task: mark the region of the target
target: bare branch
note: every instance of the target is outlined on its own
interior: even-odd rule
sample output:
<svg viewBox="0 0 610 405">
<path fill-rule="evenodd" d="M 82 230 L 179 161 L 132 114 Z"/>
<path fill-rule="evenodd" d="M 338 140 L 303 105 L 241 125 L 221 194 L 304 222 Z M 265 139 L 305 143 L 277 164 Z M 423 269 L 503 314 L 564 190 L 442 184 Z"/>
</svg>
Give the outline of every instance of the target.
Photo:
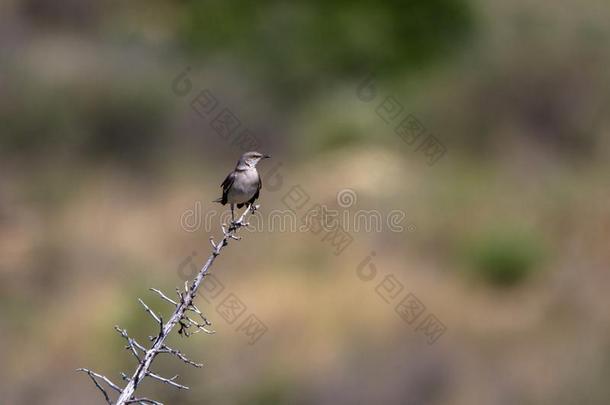
<svg viewBox="0 0 610 405">
<path fill-rule="evenodd" d="M 162 382 L 175 387 L 179 389 L 182 389 L 189 390 L 190 388 L 186 386 L 179 384 L 173 381 L 179 376 L 177 375 L 169 379 L 167 378 L 162 377 L 154 373 L 149 371 L 148 373 L 147 371 L 147 375 L 154 379 L 156 379 Z"/>
<path fill-rule="evenodd" d="M 203 321 L 205 326 L 211 326 L 212 324 L 203 314 L 194 303 L 190 303 L 192 304 L 187 308 L 187 311 L 191 311 L 197 314 Z"/>
<path fill-rule="evenodd" d="M 205 328 L 206 325 L 204 325 L 200 324 L 189 317 L 187 316 L 183 317 L 194 326 L 199 330 L 194 333 L 197 333 L 198 331 L 202 331 L 205 333 L 211 335 L 216 333 L 214 331 L 210 331 Z"/>
<path fill-rule="evenodd" d="M 136 340 L 132 338 L 127 334 L 126 330 L 122 329 L 115 325 L 115 330 L 123 337 L 127 340 L 128 344 L 125 349 L 130 349 L 132 353 L 140 363 L 141 361 L 138 350 L 140 350 L 145 353 L 147 349 L 136 341 Z"/>
<path fill-rule="evenodd" d="M 147 313 L 149 313 L 157 323 L 163 324 L 160 318 L 144 303 L 142 299 L 138 298 L 138 300 L 142 305 Z"/>
<path fill-rule="evenodd" d="M 97 378 L 101 379 L 113 389 L 119 393 L 122 391 L 119 387 L 106 377 L 84 368 L 80 368 L 76 370 L 87 373 L 88 375 L 94 383 L 97 388 L 101 391 L 104 396 L 107 403 L 111 405 L 112 403 L 108 394 L 104 388 L 98 383 Z"/>
<path fill-rule="evenodd" d="M 184 355 L 179 350 L 171 348 L 165 345 L 164 345 L 161 350 L 160 352 L 164 353 L 168 353 L 174 355 L 184 362 L 197 368 L 199 368 L 203 367 L 203 364 L 193 362 Z"/>
<path fill-rule="evenodd" d="M 102 380 L 114 390 L 120 393 L 115 405 L 122 405 L 135 403 L 153 405 L 163 405 L 159 402 L 146 398 L 136 398 L 134 394 L 139 384 L 145 377 L 149 377 L 180 389 L 190 389 L 174 381 L 178 376 L 168 379 L 149 371 L 156 356 L 161 353 L 167 353 L 175 356 L 187 364 L 200 368 L 203 364 L 195 363 L 179 351 L 165 345 L 165 341 L 175 327 L 179 326 L 178 332 L 188 336 L 192 334 L 187 330 L 191 327 L 197 328 L 193 333 L 202 331 L 208 334 L 215 333 L 204 328 L 211 324 L 193 302 L 199 288 L 216 258 L 224 247 L 228 245 L 229 240 L 240 240 L 236 233 L 240 228 L 249 226 L 245 219 L 259 207 L 250 205 L 242 214 L 238 220 L 231 223 L 228 228 L 222 224 L 223 238 L 217 243 L 210 239 L 212 250 L 208 258 L 193 281 L 185 281 L 184 290 L 176 289 L 179 301 L 173 300 L 157 289 L 151 288 L 153 292 L 157 293 L 161 298 L 175 306 L 175 309 L 165 324 L 162 317 L 154 312 L 138 297 L 138 300 L 151 317 L 157 322 L 160 328 L 158 335 L 150 337 L 151 347 L 147 349 L 129 336 L 125 330 L 115 326 L 115 330 L 128 341 L 127 347 L 138 360 L 139 364 L 131 377 L 121 372 L 122 379 L 127 382 L 126 388 L 121 389 L 104 376 L 92 372 L 86 369 L 77 370 L 86 372 L 103 394 L 108 404 L 112 404 L 109 395 L 99 383 L 98 379 Z M 203 323 L 198 322 L 186 315 L 187 311 L 195 313 L 202 319 Z"/>
<path fill-rule="evenodd" d="M 162 292 L 159 290 L 154 288 L 150 288 L 150 290 L 155 292 L 160 295 L 161 298 L 167 301 L 175 306 L 178 306 L 178 303 L 177 303 L 168 297 Z"/>
<path fill-rule="evenodd" d="M 163 405 L 163 403 L 146 398 L 134 398 L 136 399 L 129 400 L 124 403 L 127 404 L 138 403 L 141 404 L 159 405 Z"/>
</svg>

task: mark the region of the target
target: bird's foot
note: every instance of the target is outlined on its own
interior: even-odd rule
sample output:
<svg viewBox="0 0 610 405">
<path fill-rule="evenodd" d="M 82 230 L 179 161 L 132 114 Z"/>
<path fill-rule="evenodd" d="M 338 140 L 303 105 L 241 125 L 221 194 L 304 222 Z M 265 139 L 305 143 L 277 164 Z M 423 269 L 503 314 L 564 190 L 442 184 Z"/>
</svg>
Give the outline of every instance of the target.
<svg viewBox="0 0 610 405">
<path fill-rule="evenodd" d="M 231 221 L 228 228 L 228 232 L 230 233 L 235 231 L 242 227 L 245 227 L 249 225 L 247 222 L 243 222 L 242 220 L 235 220 Z"/>
<path fill-rule="evenodd" d="M 232 220 L 229 225 L 228 230 L 229 234 L 230 233 L 238 229 L 241 225 L 239 222 L 240 221 Z"/>
</svg>

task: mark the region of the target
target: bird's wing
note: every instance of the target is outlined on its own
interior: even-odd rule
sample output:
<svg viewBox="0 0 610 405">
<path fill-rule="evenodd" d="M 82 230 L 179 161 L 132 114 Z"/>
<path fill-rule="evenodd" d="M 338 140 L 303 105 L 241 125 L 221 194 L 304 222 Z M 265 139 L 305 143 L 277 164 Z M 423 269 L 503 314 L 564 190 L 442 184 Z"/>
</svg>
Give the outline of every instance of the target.
<svg viewBox="0 0 610 405">
<path fill-rule="evenodd" d="M 262 180 L 260 176 L 260 174 L 258 174 L 258 181 L 256 193 L 253 196 L 249 201 L 250 205 L 251 203 L 252 205 L 259 196 L 259 193 L 262 187 Z"/>
<path fill-rule="evenodd" d="M 227 203 L 228 196 L 228 192 L 232 185 L 233 185 L 235 178 L 235 173 L 236 172 L 232 171 L 227 176 L 222 183 L 221 186 L 223 190 L 223 194 L 220 202 L 224 205 L 225 204 Z"/>
</svg>

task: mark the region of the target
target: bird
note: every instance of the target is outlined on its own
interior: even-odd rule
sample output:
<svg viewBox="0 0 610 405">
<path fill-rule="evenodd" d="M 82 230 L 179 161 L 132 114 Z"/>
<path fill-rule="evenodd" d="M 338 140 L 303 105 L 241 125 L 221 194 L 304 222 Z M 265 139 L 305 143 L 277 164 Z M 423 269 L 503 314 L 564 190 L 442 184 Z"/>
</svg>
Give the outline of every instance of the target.
<svg viewBox="0 0 610 405">
<path fill-rule="evenodd" d="M 228 174 L 221 184 L 223 196 L 213 201 L 223 205 L 230 204 L 232 217 L 232 221 L 235 222 L 234 211 L 235 207 L 240 208 L 247 204 L 252 206 L 259 195 L 262 184 L 261 178 L 256 168 L 256 166 L 260 160 L 272 157 L 255 151 L 251 151 L 243 154 L 239 159 L 234 170 Z"/>
</svg>

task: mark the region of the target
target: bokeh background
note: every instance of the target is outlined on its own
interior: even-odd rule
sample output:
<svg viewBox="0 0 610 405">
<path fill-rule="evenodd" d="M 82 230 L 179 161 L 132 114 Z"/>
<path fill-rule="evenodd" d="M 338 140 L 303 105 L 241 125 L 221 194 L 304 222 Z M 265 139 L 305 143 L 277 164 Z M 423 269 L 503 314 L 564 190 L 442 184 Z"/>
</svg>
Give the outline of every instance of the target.
<svg viewBox="0 0 610 405">
<path fill-rule="evenodd" d="M 348 232 L 354 241 L 339 255 L 321 232 L 244 231 L 244 240 L 230 244 L 212 270 L 226 288 L 219 299 L 233 292 L 248 308 L 243 317 L 231 325 L 217 312 L 218 301 L 198 303 L 211 320 L 216 334 L 172 339 L 173 344 L 206 366 L 194 370 L 171 358 L 158 358 L 153 369 L 167 376 L 178 374 L 191 391 L 180 391 L 151 381 L 140 387 L 143 394 L 169 404 L 610 404 L 610 283 L 609 86 L 610 3 L 602 0 L 458 0 L 259 2 L 141 0 L 3 0 L 0 5 L 0 199 L 0 402 L 4 404 L 103 404 L 103 398 L 78 367 L 89 367 L 119 382 L 121 370 L 130 374 L 136 366 L 113 327 L 117 323 L 142 341 L 157 329 L 136 302 L 139 296 L 166 316 L 169 310 L 147 290 L 150 286 L 172 292 L 209 253 L 208 235 L 219 235 L 218 225 L 185 230 L 182 218 L 223 210 L 209 201 L 219 196 L 219 185 L 245 147 L 236 134 L 248 129 L 259 150 L 274 157 L 260 164 L 266 186 L 260 199 L 263 224 L 273 209 L 286 209 L 283 199 L 298 184 L 310 198 L 304 210 L 317 203 L 353 214 L 358 210 L 376 210 L 386 218 L 394 209 L 405 213 L 402 231 Z M 435 164 L 394 132 L 396 125 L 410 114 L 447 149 Z M 394 308 L 410 292 L 426 307 L 421 317 L 409 325 Z M 225 107 L 242 123 L 235 135 L 219 136 L 211 121 Z M 268 331 L 254 344 L 237 328 L 248 313 L 263 321 Z M 205 89 L 219 102 L 213 114 L 200 116 L 190 104 Z M 444 324 L 444 333 L 432 343 L 419 325 L 429 314 Z M 401 115 L 387 124 L 377 111 L 388 96 L 402 105 Z M 392 279 L 404 287 L 388 304 L 380 293 Z M 363 98 L 358 87 L 372 76 L 374 93 Z M 354 198 L 347 207 L 338 203 L 337 195 L 348 188 Z M 364 268 L 377 272 L 369 282 L 358 275 Z"/>
</svg>

